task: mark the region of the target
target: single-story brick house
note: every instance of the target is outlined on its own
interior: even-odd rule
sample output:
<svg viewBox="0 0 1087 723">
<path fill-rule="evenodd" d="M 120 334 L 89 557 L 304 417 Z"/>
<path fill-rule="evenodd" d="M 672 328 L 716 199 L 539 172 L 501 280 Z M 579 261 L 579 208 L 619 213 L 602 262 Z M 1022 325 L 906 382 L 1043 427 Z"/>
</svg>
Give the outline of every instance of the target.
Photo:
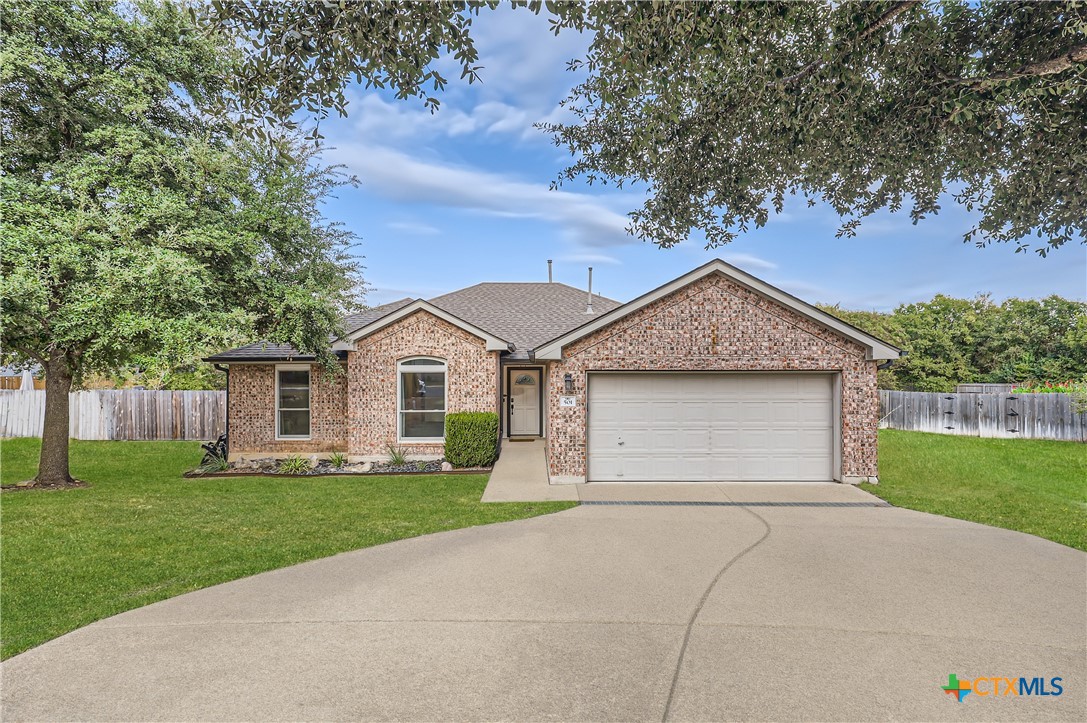
<svg viewBox="0 0 1087 723">
<path fill-rule="evenodd" d="M 876 374 L 879 363 L 899 358 L 900 350 L 718 259 L 624 304 L 559 283 L 483 283 L 428 300 L 403 299 L 345 318 L 345 336 L 334 343 L 345 373 L 332 377 L 290 347 L 257 343 L 217 354 L 206 360 L 227 367 L 230 458 L 344 452 L 357 459 L 385 460 L 390 444 L 421 460 L 443 454 L 444 415 L 456 411 L 498 411 L 503 437 L 544 437 L 551 483 L 595 481 L 836 480 L 852 483 L 876 479 L 878 408 Z"/>
</svg>

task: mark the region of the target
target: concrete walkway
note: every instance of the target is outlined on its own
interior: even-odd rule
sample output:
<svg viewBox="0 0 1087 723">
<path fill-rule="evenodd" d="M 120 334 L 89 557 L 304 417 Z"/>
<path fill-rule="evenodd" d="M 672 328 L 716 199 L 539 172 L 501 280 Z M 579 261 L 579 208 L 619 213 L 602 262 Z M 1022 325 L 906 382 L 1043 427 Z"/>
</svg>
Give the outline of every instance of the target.
<svg viewBox="0 0 1087 723">
<path fill-rule="evenodd" d="M 720 490 L 731 502 L 748 501 L 752 506 L 586 505 L 549 516 L 422 537 L 340 555 L 203 590 L 101 621 L 2 663 L 4 720 L 655 720 L 1083 720 L 1086 709 L 1087 554 L 1030 536 L 890 507 L 828 505 L 838 498 L 811 499 L 820 506 L 760 505 L 772 485 Z M 1063 678 L 1062 697 L 970 696 L 961 704 L 940 690 L 952 672 L 965 680 L 978 676 Z"/>
<path fill-rule="evenodd" d="M 576 485 L 550 485 L 548 479 L 545 456 L 545 439 L 535 439 L 531 441 L 512 442 L 505 438 L 502 442 L 501 454 L 495 464 L 482 498 L 482 502 L 543 501 L 578 500 Z"/>
</svg>

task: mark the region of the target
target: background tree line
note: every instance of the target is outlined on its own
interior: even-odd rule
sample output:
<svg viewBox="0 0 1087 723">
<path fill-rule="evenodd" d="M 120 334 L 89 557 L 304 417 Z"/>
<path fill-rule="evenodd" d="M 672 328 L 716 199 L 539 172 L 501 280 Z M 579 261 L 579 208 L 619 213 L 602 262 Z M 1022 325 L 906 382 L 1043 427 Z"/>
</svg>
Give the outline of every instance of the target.
<svg viewBox="0 0 1087 723">
<path fill-rule="evenodd" d="M 892 366 L 879 372 L 879 387 L 886 389 L 943 392 L 963 383 L 1014 383 L 1087 379 L 1087 304 L 1053 295 L 1040 300 L 1011 298 L 996 304 L 987 293 L 971 299 L 960 299 L 938 294 L 931 301 L 900 305 L 889 313 L 844 310 L 837 306 L 821 305 L 822 309 L 867 332 L 903 348 L 908 353 Z"/>
</svg>

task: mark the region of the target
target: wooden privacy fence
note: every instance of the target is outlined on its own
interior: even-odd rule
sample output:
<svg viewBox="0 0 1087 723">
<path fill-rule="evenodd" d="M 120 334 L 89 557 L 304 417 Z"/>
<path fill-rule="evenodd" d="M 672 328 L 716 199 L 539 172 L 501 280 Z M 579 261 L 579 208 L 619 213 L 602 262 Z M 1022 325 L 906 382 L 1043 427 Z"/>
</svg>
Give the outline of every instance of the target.
<svg viewBox="0 0 1087 723">
<path fill-rule="evenodd" d="M 69 398 L 70 406 L 69 433 L 72 438 L 90 440 L 212 440 L 225 431 L 226 395 L 221 391 L 92 390 L 70 393 Z M 0 391 L 0 437 L 33 437 L 42 435 L 45 404 L 45 391 Z"/>
<path fill-rule="evenodd" d="M 1087 442 L 1087 414 L 1076 412 L 1076 401 L 1072 395 L 1055 393 L 1031 394 L 931 393 L 880 390 L 880 427 L 884 428 L 982 437 L 1048 439 Z"/>
</svg>

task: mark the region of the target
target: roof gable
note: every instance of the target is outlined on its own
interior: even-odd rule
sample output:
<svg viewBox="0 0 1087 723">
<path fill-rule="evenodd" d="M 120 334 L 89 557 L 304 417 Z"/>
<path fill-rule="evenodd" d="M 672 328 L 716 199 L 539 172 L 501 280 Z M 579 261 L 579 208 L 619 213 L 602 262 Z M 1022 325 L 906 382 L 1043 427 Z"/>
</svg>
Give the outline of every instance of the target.
<svg viewBox="0 0 1087 723">
<path fill-rule="evenodd" d="M 429 313 L 485 341 L 487 351 L 511 351 L 511 343 L 424 300 L 417 299 L 386 314 L 362 326 L 347 334 L 333 345 L 333 349 L 339 351 L 352 351 L 355 341 L 372 334 L 390 325 L 421 311 Z"/>
<path fill-rule="evenodd" d="M 543 360 L 558 360 L 562 358 L 563 347 L 619 320 L 638 310 L 711 274 L 721 274 L 738 284 L 805 317 L 830 330 L 865 347 L 867 359 L 897 359 L 901 353 L 899 349 L 850 325 L 843 321 L 721 260 L 716 259 L 654 290 L 649 292 L 543 344 L 535 350 L 535 358 Z"/>
</svg>

